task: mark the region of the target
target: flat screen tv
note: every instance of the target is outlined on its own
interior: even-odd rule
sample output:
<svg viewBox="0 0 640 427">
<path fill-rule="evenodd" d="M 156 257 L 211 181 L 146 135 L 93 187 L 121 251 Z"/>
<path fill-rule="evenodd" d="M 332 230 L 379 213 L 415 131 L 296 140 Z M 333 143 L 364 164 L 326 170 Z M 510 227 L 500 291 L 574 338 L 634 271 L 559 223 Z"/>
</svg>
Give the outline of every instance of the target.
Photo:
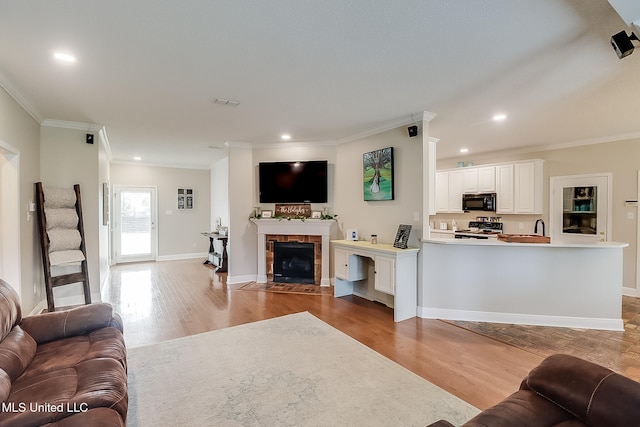
<svg viewBox="0 0 640 427">
<path fill-rule="evenodd" d="M 300 162 L 279 162 L 259 163 L 259 202 L 264 203 L 324 203 L 328 201 L 327 161 L 304 161 Z"/>
</svg>

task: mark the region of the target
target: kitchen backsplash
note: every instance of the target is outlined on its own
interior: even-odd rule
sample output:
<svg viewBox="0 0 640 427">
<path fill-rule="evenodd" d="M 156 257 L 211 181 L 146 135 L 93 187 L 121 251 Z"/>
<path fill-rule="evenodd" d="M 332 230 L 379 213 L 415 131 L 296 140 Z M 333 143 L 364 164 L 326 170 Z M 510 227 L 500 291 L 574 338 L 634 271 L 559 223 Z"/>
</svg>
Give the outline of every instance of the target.
<svg viewBox="0 0 640 427">
<path fill-rule="evenodd" d="M 475 212 L 477 213 L 447 214 L 439 214 L 429 217 L 429 222 L 433 221 L 435 230 L 440 229 L 440 222 L 446 222 L 448 231 L 452 229 L 452 223 L 454 220 L 458 230 L 467 229 L 469 221 L 476 221 L 476 217 L 485 217 L 489 218 L 496 217 L 501 217 L 503 225 L 503 232 L 506 234 L 532 234 L 534 230 L 536 220 L 541 218 L 548 224 L 547 218 L 541 215 L 517 215 L 497 214 L 493 212 Z M 547 231 L 550 227 L 547 225 Z"/>
</svg>

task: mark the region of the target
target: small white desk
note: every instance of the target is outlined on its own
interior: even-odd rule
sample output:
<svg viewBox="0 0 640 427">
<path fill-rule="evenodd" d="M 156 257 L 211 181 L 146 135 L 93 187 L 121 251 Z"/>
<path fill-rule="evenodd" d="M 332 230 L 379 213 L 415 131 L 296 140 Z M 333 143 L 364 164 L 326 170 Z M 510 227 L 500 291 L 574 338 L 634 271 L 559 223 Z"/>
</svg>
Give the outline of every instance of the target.
<svg viewBox="0 0 640 427">
<path fill-rule="evenodd" d="M 354 282 L 368 279 L 368 273 L 366 258 L 372 259 L 374 263 L 374 290 L 394 296 L 394 322 L 402 321 L 416 316 L 417 310 L 417 260 L 418 248 L 399 249 L 387 244 L 373 244 L 363 241 L 333 240 L 333 246 L 335 282 L 334 287 L 334 298 L 354 294 Z"/>
</svg>

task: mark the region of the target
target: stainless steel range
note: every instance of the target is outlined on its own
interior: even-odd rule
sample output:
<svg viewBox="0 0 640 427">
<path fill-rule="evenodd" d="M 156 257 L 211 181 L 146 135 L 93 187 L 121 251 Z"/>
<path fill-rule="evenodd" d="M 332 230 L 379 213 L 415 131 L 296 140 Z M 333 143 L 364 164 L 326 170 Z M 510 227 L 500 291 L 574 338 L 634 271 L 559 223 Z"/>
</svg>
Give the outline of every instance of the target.
<svg viewBox="0 0 640 427">
<path fill-rule="evenodd" d="M 469 221 L 469 229 L 463 230 L 457 230 L 455 233 L 455 239 L 469 239 L 473 238 L 478 239 L 488 239 L 490 235 L 496 235 L 501 234 L 503 230 L 503 226 L 502 222 L 497 221 Z"/>
</svg>

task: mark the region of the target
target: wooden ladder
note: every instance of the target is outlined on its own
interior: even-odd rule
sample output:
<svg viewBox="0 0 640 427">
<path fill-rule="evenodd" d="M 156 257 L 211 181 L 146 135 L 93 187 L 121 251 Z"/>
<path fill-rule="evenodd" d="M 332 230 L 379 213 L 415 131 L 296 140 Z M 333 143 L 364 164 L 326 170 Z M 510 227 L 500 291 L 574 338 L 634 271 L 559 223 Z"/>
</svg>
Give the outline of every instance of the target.
<svg viewBox="0 0 640 427">
<path fill-rule="evenodd" d="M 80 243 L 77 249 L 82 253 L 80 262 L 80 271 L 71 273 L 52 276 L 52 266 L 50 258 L 50 239 L 47 232 L 51 229 L 47 227 L 47 216 L 45 212 L 46 203 L 45 191 L 41 182 L 36 182 L 36 198 L 38 225 L 40 237 L 42 256 L 48 311 L 51 312 L 55 311 L 53 288 L 66 285 L 78 283 L 82 283 L 84 295 L 85 304 L 91 304 L 91 296 L 87 266 L 85 240 L 83 222 L 80 188 L 78 184 L 74 185 L 75 197 L 75 204 L 66 208 L 75 208 L 78 219 L 76 228 L 80 236 Z"/>
</svg>

